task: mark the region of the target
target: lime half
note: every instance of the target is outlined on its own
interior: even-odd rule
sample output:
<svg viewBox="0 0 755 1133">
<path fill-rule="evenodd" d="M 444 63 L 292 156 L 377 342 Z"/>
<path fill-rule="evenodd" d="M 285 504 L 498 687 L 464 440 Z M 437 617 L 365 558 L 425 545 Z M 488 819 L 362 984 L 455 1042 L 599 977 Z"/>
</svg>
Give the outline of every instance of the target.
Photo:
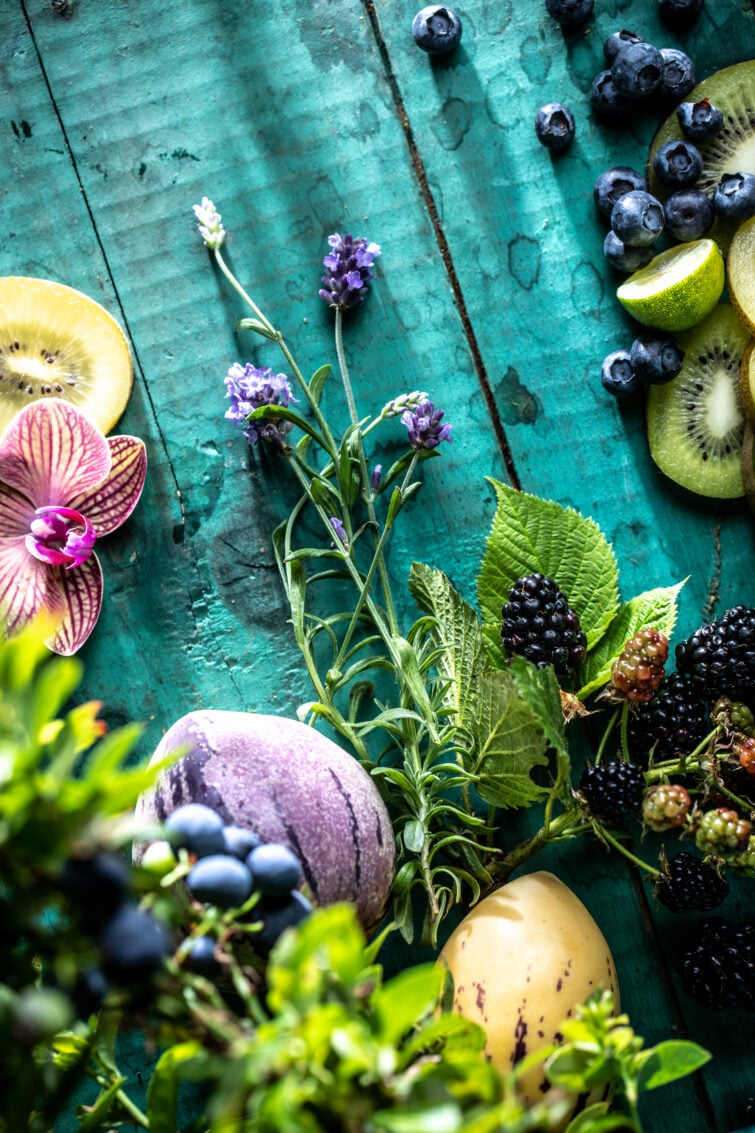
<svg viewBox="0 0 755 1133">
<path fill-rule="evenodd" d="M 725 280 L 725 268 L 723 256 L 718 245 L 714 240 L 706 238 L 678 245 L 655 256 L 647 266 L 634 273 L 617 288 L 617 298 L 632 316 L 645 326 L 670 331 L 680 331 L 696 325 L 715 307 L 723 291 Z"/>
</svg>

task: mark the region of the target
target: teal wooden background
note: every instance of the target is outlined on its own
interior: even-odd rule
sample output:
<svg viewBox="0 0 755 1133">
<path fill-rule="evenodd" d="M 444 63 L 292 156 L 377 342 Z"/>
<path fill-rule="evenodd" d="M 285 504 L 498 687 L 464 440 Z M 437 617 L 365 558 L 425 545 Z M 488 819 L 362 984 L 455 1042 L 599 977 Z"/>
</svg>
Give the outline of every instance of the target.
<svg viewBox="0 0 755 1133">
<path fill-rule="evenodd" d="M 4 0 L 0 62 L 4 175 L 0 181 L 0 272 L 54 278 L 90 293 L 114 313 L 130 336 L 137 372 L 134 394 L 119 429 L 145 438 L 151 464 L 143 502 L 126 527 L 102 544 L 107 599 L 98 627 L 81 654 L 88 667 L 84 695 L 102 698 L 109 722 L 145 721 L 144 756 L 178 715 L 202 706 L 291 714 L 311 693 L 288 629 L 269 537 L 291 494 L 283 469 L 247 449 L 241 435 L 224 419 L 223 375 L 234 360 L 279 365 L 265 345 L 233 337 L 233 321 L 244 312 L 211 270 L 190 209 L 206 193 L 223 212 L 231 264 L 268 315 L 285 331 L 305 371 L 334 358 L 331 315 L 316 296 L 327 234 L 349 230 L 382 244 L 378 275 L 370 301 L 348 327 L 346 348 L 362 412 L 376 411 L 393 395 L 418 387 L 431 391 L 454 426 L 454 444 L 429 466 L 411 518 L 390 548 L 391 570 L 400 581 L 414 557 L 444 568 L 468 599 L 494 509 L 486 474 L 591 514 L 614 543 L 625 596 L 690 576 L 681 598 L 680 636 L 735 602 L 754 604 L 752 519 L 744 504 L 706 502 L 675 488 L 656 471 L 647 453 L 640 409 L 620 409 L 601 389 L 597 375 L 604 354 L 631 341 L 634 330 L 612 296 L 617 280 L 604 265 L 591 187 L 601 170 L 619 162 L 641 167 L 658 119 L 648 112 L 620 129 L 593 120 L 587 95 L 608 33 L 628 26 L 656 43 L 683 46 L 696 62 L 699 77 L 755 54 L 755 17 L 745 0 L 709 0 L 694 31 L 678 36 L 659 25 L 655 0 L 596 0 L 594 17 L 581 34 L 565 37 L 538 0 L 473 0 L 457 5 L 465 26 L 462 46 L 450 60 L 433 61 L 416 49 L 409 31 L 418 0 L 181 0 Z M 744 1104 L 754 1092 L 751 1016 L 698 1012 L 680 994 L 671 965 L 674 927 L 621 865 L 594 846 L 569 848 L 548 860 L 597 915 L 616 957 L 626 1009 L 649 1042 L 683 1032 L 711 1048 L 715 1060 L 696 1082 L 664 1090 L 644 1111 L 648 1131 L 728 1132 L 744 1124 Z M 554 158 L 535 142 L 532 123 L 539 104 L 566 100 L 577 118 L 577 140 L 568 153 Z M 752 897 L 739 886 L 722 911 L 741 917 Z M 333 386 L 328 410 L 347 420 Z"/>
</svg>

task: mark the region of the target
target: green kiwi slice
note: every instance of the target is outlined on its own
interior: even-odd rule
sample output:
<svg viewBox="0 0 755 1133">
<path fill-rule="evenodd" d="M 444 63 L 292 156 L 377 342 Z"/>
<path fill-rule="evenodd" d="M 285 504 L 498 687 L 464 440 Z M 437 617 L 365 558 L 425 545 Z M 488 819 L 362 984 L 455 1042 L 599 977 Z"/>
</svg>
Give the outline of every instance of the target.
<svg viewBox="0 0 755 1133">
<path fill-rule="evenodd" d="M 723 173 L 747 172 L 755 174 L 755 61 L 746 61 L 720 70 L 701 82 L 685 97 L 685 101 L 698 101 L 705 97 L 722 112 L 724 119 L 723 127 L 719 134 L 698 146 L 703 158 L 703 172 L 694 187 L 711 196 Z M 653 159 L 658 148 L 666 142 L 684 138 L 675 109 L 659 128 L 651 144 L 648 165 L 648 179 L 651 192 L 663 200 L 673 191 L 660 183 L 653 169 Z"/>
<path fill-rule="evenodd" d="M 124 410 L 133 385 L 133 369 L 128 343 L 119 325 L 102 306 L 79 291 L 53 281 L 26 277 L 1 277 L 0 282 L 0 432 L 21 409 L 32 400 L 49 397 L 63 399 L 85 411 L 105 434 L 112 429 Z"/>
<path fill-rule="evenodd" d="M 740 368 L 739 379 L 739 390 L 741 402 L 745 416 L 750 423 L 755 423 L 755 341 L 751 341 L 750 345 L 745 350 Z"/>
<path fill-rule="evenodd" d="M 692 329 L 677 336 L 685 355 L 681 371 L 670 383 L 650 387 L 647 410 L 648 439 L 653 460 L 670 479 L 693 492 L 711 498 L 737 498 L 744 494 L 741 452 L 745 421 L 739 390 L 739 377 L 742 358 L 751 340 L 749 332 L 730 305 L 720 303 L 705 319 Z"/>
</svg>

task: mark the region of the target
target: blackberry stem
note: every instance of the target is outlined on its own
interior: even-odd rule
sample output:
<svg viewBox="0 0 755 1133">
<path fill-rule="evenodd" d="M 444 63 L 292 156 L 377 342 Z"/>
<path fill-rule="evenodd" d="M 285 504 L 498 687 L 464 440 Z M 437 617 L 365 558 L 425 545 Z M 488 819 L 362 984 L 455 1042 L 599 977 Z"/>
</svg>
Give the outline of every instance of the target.
<svg viewBox="0 0 755 1133">
<path fill-rule="evenodd" d="M 630 708 L 629 701 L 624 701 L 621 711 L 621 737 L 620 744 L 621 756 L 624 761 L 630 762 L 628 735 L 628 727 Z"/>
<path fill-rule="evenodd" d="M 609 844 L 635 865 L 656 879 L 661 876 L 661 872 L 637 856 L 624 845 L 602 825 L 592 819 L 591 824 L 597 837 Z"/>
<path fill-rule="evenodd" d="M 617 707 L 614 711 L 601 739 L 594 761 L 596 765 L 600 763 L 605 752 L 605 748 L 619 718 L 620 708 Z"/>
</svg>

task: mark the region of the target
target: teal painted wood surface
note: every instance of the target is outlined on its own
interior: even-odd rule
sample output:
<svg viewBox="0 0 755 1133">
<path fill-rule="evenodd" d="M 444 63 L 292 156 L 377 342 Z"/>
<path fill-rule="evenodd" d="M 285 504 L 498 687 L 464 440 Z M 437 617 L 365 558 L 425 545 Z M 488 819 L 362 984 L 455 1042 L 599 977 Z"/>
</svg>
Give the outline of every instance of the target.
<svg viewBox="0 0 755 1133">
<path fill-rule="evenodd" d="M 709 0 L 694 31 L 678 37 L 658 24 L 655 0 L 598 0 L 585 33 L 565 38 L 537 1 L 485 0 L 458 6 L 466 29 L 461 49 L 448 60 L 432 60 L 417 51 L 408 32 L 416 6 L 404 0 L 185 1 L 181 3 L 6 0 L 0 57 L 4 176 L 0 185 L 0 272 L 55 278 L 90 293 L 112 311 L 129 334 L 136 365 L 135 391 L 119 429 L 145 438 L 151 459 L 147 488 L 138 512 L 101 548 L 107 588 L 104 613 L 82 656 L 88 668 L 84 696 L 101 698 L 108 721 L 144 720 L 144 755 L 176 717 L 201 705 L 292 714 L 311 692 L 288 627 L 269 536 L 295 495 L 279 465 L 247 447 L 223 416 L 223 375 L 234 360 L 279 365 L 265 346 L 233 334 L 234 320 L 245 313 L 211 270 L 190 210 L 205 193 L 217 203 L 229 232 L 228 257 L 247 288 L 286 333 L 305 371 L 334 360 L 331 315 L 316 296 L 327 234 L 350 229 L 382 244 L 383 254 L 370 302 L 348 325 L 346 348 L 362 412 L 374 412 L 396 393 L 423 387 L 442 403 L 455 433 L 441 460 L 430 463 L 410 521 L 390 546 L 390 572 L 400 581 L 414 558 L 442 567 L 469 600 L 495 504 L 487 475 L 592 514 L 611 540 L 619 560 L 624 596 L 689 577 L 681 598 L 679 637 L 735 602 L 754 604 L 752 519 L 743 504 L 709 503 L 673 487 L 649 461 L 640 410 L 620 408 L 601 391 L 597 374 L 604 354 L 631 341 L 634 329 L 612 296 L 617 279 L 604 266 L 591 186 L 610 164 L 642 165 L 659 116 L 640 114 L 627 129 L 608 128 L 591 117 L 588 92 L 607 33 L 627 26 L 659 44 L 679 44 L 694 57 L 699 77 L 755 53 L 755 17 L 745 0 Z M 684 1033 L 710 1047 L 715 1059 L 696 1082 L 665 1090 L 644 1112 L 647 1130 L 728 1133 L 744 1123 L 744 1103 L 754 1093 L 750 1016 L 711 1016 L 684 1000 L 674 974 L 672 928 L 636 877 L 598 847 L 568 846 L 545 860 L 576 890 L 601 923 L 617 959 L 625 1007 L 649 1042 Z M 568 102 L 577 117 L 577 139 L 570 152 L 554 158 L 536 144 L 532 124 L 537 106 L 553 98 Z M 739 885 L 722 911 L 741 917 L 752 897 Z M 348 415 L 333 384 L 327 407 L 344 424 Z M 381 455 L 399 450 L 398 422 Z M 513 818 L 512 842 L 524 824 Z"/>
</svg>

